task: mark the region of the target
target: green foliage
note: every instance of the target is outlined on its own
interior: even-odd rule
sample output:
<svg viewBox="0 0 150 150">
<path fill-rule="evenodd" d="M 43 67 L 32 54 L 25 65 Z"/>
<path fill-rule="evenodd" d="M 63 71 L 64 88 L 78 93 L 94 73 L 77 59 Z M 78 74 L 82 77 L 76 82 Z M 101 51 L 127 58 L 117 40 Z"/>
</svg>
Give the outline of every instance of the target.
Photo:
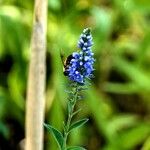
<svg viewBox="0 0 150 150">
<path fill-rule="evenodd" d="M 81 126 L 85 124 L 89 119 L 85 118 L 86 119 L 82 119 L 75 122 L 71 124 L 70 129 L 69 127 L 69 131 L 70 131 Z"/>
<path fill-rule="evenodd" d="M 150 150 L 150 93 L 150 28 L 149 30 L 150 22 L 149 16 L 150 12 L 150 0 L 97 0 L 93 1 L 87 0 L 72 1 L 66 0 L 49 0 L 48 8 L 47 57 L 47 74 L 46 103 L 46 121 L 56 127 L 61 131 L 62 129 L 62 122 L 67 111 L 67 107 L 66 100 L 67 94 L 64 90 L 69 87 L 66 80 L 62 72 L 62 64 L 60 58 L 60 50 L 67 56 L 77 49 L 76 44 L 76 40 L 84 27 L 91 27 L 94 42 L 94 46 L 93 50 L 96 58 L 95 69 L 95 77 L 92 81 L 91 88 L 87 90 L 86 94 L 82 93 L 84 101 L 80 101 L 76 109 L 77 111 L 82 105 L 82 111 L 79 111 L 73 118 L 78 121 L 78 115 L 83 118 L 90 118 L 86 125 L 82 127 L 79 131 L 73 130 L 73 132 L 69 137 L 69 145 L 81 145 L 90 150 L 135 150 L 139 149 Z M 17 145 L 24 137 L 25 109 L 25 105 L 27 82 L 27 74 L 30 51 L 30 38 L 32 29 L 33 1 L 10 0 L 0 1 L 0 149 L 7 149 L 2 145 L 9 146 L 8 149 L 17 149 Z M 46 131 L 45 136 L 45 149 L 57 150 L 57 145 Z"/>
<path fill-rule="evenodd" d="M 63 134 L 62 136 L 61 132 L 58 131 L 58 130 L 51 126 L 47 124 L 44 124 L 44 125 L 48 130 L 51 134 L 52 133 L 55 139 L 58 144 L 58 145 L 60 148 L 61 150 L 63 146 Z"/>
<path fill-rule="evenodd" d="M 86 149 L 81 147 L 75 146 L 67 148 L 67 150 L 86 150 Z"/>
</svg>

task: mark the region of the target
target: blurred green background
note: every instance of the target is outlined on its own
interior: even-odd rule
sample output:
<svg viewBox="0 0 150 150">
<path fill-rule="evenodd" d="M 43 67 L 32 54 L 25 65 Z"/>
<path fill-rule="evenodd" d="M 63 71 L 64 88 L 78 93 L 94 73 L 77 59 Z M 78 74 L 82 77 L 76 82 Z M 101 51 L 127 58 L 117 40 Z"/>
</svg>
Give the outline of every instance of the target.
<svg viewBox="0 0 150 150">
<path fill-rule="evenodd" d="M 90 87 L 85 93 L 84 100 L 77 105 L 83 109 L 75 119 L 83 117 L 89 117 L 90 121 L 79 130 L 75 130 L 71 135 L 69 141 L 70 145 L 81 145 L 90 150 L 150 150 L 150 0 L 56 0 L 48 0 L 48 7 L 47 55 L 46 103 L 45 121 L 62 130 L 62 121 L 65 119 L 67 95 L 64 91 L 67 86 L 67 79 L 63 76 L 62 69 L 62 64 L 60 58 L 60 50 L 67 56 L 77 49 L 77 41 L 82 30 L 87 27 L 91 27 L 94 41 L 93 51 L 94 51 L 96 60 L 95 67 L 94 78 Z M 0 150 L 19 150 L 24 139 L 26 90 L 27 82 L 27 74 L 30 51 L 29 49 L 32 30 L 32 22 L 34 1 L 29 0 L 0 0 Z M 45 150 L 56 150 L 57 146 L 51 135 L 45 129 Z"/>
</svg>

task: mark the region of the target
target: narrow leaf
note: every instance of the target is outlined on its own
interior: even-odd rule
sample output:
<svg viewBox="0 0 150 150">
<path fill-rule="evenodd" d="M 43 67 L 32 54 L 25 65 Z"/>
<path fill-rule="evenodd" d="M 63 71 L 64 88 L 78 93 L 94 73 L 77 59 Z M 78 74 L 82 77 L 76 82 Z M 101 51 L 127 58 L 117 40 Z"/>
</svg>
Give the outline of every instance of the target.
<svg viewBox="0 0 150 150">
<path fill-rule="evenodd" d="M 81 111 L 81 108 L 79 109 L 78 110 L 74 112 L 72 116 L 74 116 Z"/>
<path fill-rule="evenodd" d="M 81 88 L 83 87 L 79 88 L 79 91 L 83 91 L 89 89 L 87 87 Z"/>
<path fill-rule="evenodd" d="M 52 133 L 59 147 L 62 148 L 63 146 L 63 137 L 62 133 L 50 125 L 44 123 L 44 125 L 48 130 L 51 134 Z"/>
<path fill-rule="evenodd" d="M 67 150 L 87 150 L 85 148 L 77 146 L 75 146 L 67 148 Z"/>
<path fill-rule="evenodd" d="M 70 126 L 69 131 L 70 131 L 75 128 L 77 128 L 85 124 L 89 119 L 85 118 L 85 119 L 80 120 L 74 123 Z"/>
</svg>

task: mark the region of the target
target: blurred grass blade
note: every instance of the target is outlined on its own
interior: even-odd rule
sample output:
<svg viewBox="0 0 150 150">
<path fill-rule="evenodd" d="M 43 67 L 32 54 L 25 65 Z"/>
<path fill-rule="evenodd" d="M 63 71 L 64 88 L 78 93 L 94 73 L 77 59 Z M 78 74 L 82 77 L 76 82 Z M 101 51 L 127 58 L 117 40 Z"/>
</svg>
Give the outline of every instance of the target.
<svg viewBox="0 0 150 150">
<path fill-rule="evenodd" d="M 75 146 L 67 148 L 67 150 L 87 150 L 85 148 L 77 146 Z"/>
<path fill-rule="evenodd" d="M 123 131 L 125 132 L 121 135 L 120 134 L 120 138 L 118 138 L 119 145 L 123 146 L 122 147 L 122 149 L 133 149 L 138 145 L 144 141 L 148 136 L 150 133 L 150 128 L 149 124 L 143 123 L 145 124 L 141 124 L 140 122 L 140 124 L 131 129 L 127 131 Z"/>
<path fill-rule="evenodd" d="M 139 68 L 133 64 L 128 62 L 124 59 L 122 57 L 122 59 L 118 57 L 115 57 L 114 62 L 115 67 L 117 67 L 118 71 L 120 71 L 126 74 L 129 79 L 130 79 L 137 84 L 137 86 L 141 87 L 144 91 L 144 89 L 146 90 L 150 90 L 150 80 L 149 75 L 147 75 L 145 71 L 140 68 Z"/>
<path fill-rule="evenodd" d="M 147 140 L 146 140 L 142 149 L 143 150 L 150 150 L 150 135 Z"/>
</svg>

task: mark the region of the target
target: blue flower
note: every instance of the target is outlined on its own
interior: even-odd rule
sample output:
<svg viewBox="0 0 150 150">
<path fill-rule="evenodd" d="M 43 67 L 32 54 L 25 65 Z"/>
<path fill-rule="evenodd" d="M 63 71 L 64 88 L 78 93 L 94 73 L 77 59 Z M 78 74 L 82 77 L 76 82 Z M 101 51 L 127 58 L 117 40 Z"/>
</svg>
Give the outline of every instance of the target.
<svg viewBox="0 0 150 150">
<path fill-rule="evenodd" d="M 84 84 L 85 80 L 85 79 L 89 78 L 88 79 L 92 77 L 93 69 L 94 71 L 93 65 L 95 61 L 95 59 L 93 57 L 94 53 L 93 53 L 91 48 L 93 44 L 92 40 L 92 36 L 89 28 L 87 28 L 83 30 L 82 34 L 81 34 L 78 42 L 78 46 L 80 49 L 80 51 L 78 52 L 74 52 L 72 55 L 73 58 L 71 59 L 68 70 L 68 75 L 69 79 L 75 82 L 77 82 L 83 84 Z"/>
</svg>

